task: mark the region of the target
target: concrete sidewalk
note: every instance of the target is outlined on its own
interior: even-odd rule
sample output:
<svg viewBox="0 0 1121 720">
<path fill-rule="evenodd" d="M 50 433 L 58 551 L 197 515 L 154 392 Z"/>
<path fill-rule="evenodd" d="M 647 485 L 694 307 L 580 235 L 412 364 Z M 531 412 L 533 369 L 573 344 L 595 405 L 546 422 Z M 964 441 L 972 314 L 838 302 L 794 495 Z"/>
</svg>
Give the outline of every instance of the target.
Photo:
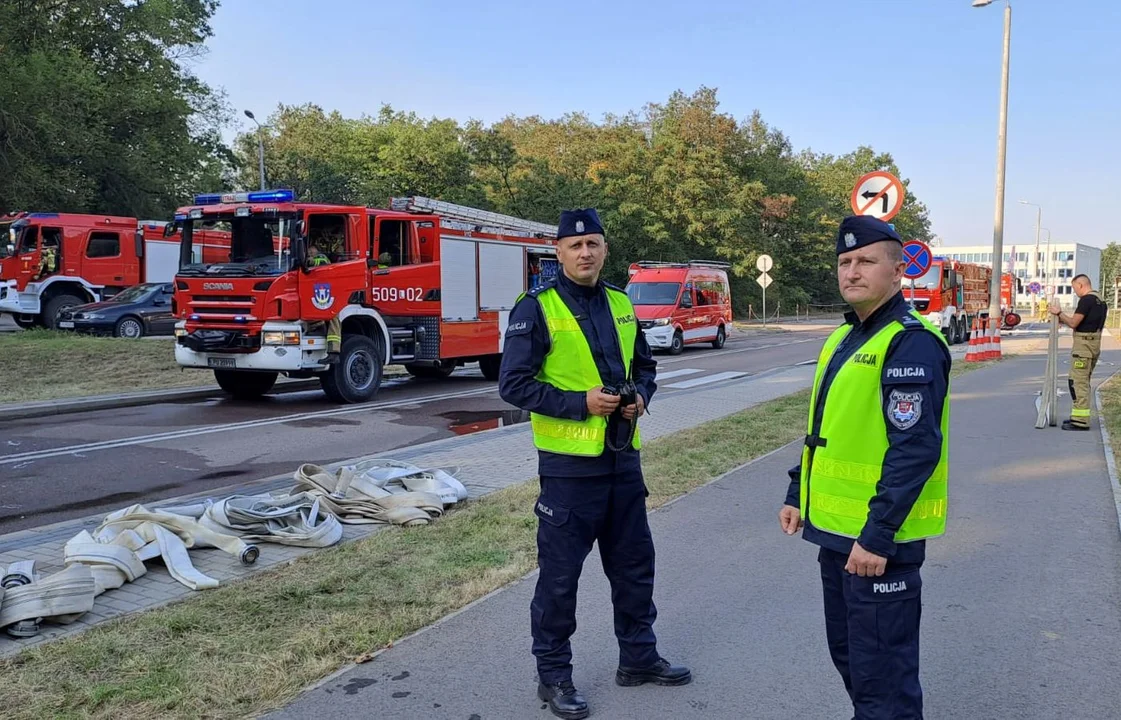
<svg viewBox="0 0 1121 720">
<path fill-rule="evenodd" d="M 924 573 L 923 670 L 927 718 L 1117 718 L 1121 702 L 1121 538 L 1099 432 L 1072 433 L 1053 428 L 1034 430 L 1034 396 L 1043 379 L 1044 355 L 1035 353 L 953 380 L 950 521 L 946 537 L 932 541 Z M 619 688 L 612 681 L 617 659 L 608 586 L 594 551 L 583 572 L 574 648 L 575 682 L 588 698 L 594 718 L 849 718 L 852 710 L 826 649 L 815 546 L 780 534 L 777 517 L 788 483 L 785 471 L 798 461 L 799 447 L 792 445 L 734 472 L 651 515 L 658 556 L 656 589 L 658 648 L 669 659 L 692 666 L 695 682 L 683 688 Z M 528 610 L 535 580 L 532 575 L 382 653 L 372 661 L 338 673 L 270 717 L 292 719 L 324 716 L 398 718 L 552 718 L 536 698 Z M 1098 383 L 1117 369 L 1121 352 L 1111 348 L 1102 356 Z M 1069 395 L 1060 397 L 1060 417 L 1069 412 Z"/>
</svg>

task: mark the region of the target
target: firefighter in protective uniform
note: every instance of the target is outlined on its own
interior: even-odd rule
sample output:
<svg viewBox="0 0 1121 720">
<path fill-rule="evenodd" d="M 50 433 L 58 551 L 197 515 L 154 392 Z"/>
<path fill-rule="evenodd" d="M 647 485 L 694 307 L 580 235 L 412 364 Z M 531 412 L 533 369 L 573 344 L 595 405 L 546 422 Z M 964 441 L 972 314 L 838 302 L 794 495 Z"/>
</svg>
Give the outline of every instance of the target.
<svg viewBox="0 0 1121 720">
<path fill-rule="evenodd" d="M 950 353 L 942 333 L 910 308 L 900 290 L 904 269 L 901 239 L 889 225 L 875 218 L 858 216 L 842 220 L 836 246 L 840 292 L 853 309 L 821 349 L 813 389 L 801 464 L 789 472 L 791 480 L 785 504 L 779 513 L 782 531 L 792 536 L 802 526 L 804 539 L 818 545 L 828 648 L 854 707 L 856 720 L 909 720 L 922 718 L 922 692 L 919 680 L 919 632 L 925 539 L 944 534 L 947 507 Z"/>
<path fill-rule="evenodd" d="M 327 355 L 324 362 L 330 364 L 337 362 L 338 357 L 341 347 L 341 322 L 336 314 L 327 323 L 326 335 Z M 319 249 L 315 244 L 309 244 L 307 264 L 309 268 L 313 268 L 330 264 L 330 259 L 324 254 Z"/>
<path fill-rule="evenodd" d="M 1086 431 L 1090 430 L 1091 410 L 1090 404 L 1091 376 L 1100 356 L 1102 331 L 1105 325 L 1107 314 L 1107 305 L 1094 289 L 1088 276 L 1081 274 L 1072 279 L 1071 287 L 1079 299 L 1073 316 L 1062 312 L 1057 302 L 1051 303 L 1050 312 L 1058 317 L 1059 321 L 1073 329 L 1073 340 L 1068 384 L 1072 401 L 1071 418 L 1062 423 L 1062 429 L 1072 431 Z"/>
<path fill-rule="evenodd" d="M 556 254 L 563 271 L 557 277 L 523 294 L 512 310 L 505 335 L 499 382 L 501 398 L 531 414 L 531 425 L 539 459 L 540 494 L 536 503 L 539 576 L 530 609 L 532 644 L 539 678 L 538 695 L 559 718 L 585 718 L 589 712 L 586 701 L 573 685 L 570 639 L 576 627 L 577 586 L 583 563 L 594 542 L 598 543 L 604 571 L 610 581 L 619 659 L 615 683 L 628 687 L 649 682 L 673 687 L 691 682 L 690 669 L 672 665 L 659 655 L 653 628 L 657 611 L 652 600 L 656 558 L 645 506 L 646 490 L 640 462 L 641 435 L 636 427 L 656 388 L 656 365 L 626 292 L 599 280 L 607 251 L 603 228 L 594 208 L 561 213 Z"/>
</svg>

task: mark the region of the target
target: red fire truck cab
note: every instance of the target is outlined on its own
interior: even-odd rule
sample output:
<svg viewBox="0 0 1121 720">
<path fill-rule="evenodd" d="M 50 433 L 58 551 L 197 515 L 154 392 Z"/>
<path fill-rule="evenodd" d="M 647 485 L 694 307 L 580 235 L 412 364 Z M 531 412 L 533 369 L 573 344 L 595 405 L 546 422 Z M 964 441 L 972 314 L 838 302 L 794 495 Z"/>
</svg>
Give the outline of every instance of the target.
<svg viewBox="0 0 1121 720">
<path fill-rule="evenodd" d="M 141 282 L 171 282 L 178 264 L 179 241 L 163 236 L 166 223 L 111 216 L 56 213 L 27 213 L 9 223 L 2 243 L 5 257 L 0 262 L 0 313 L 12 315 L 20 327 L 56 327 L 58 314 L 69 307 L 103 300 Z M 55 260 L 53 271 L 43 264 L 44 253 L 53 253 Z"/>
<path fill-rule="evenodd" d="M 270 390 L 277 377 L 318 377 L 327 396 L 337 402 L 363 402 L 376 396 L 386 364 L 403 364 L 414 376 L 447 376 L 458 366 L 477 360 L 484 378 L 497 379 L 507 320 L 517 298 L 539 278 L 556 273 L 556 227 L 420 197 L 392 199 L 391 209 L 295 202 L 290 189 L 196 196 L 194 205 L 178 209 L 174 220 L 181 233 L 180 269 L 175 278 L 176 358 L 181 367 L 212 369 L 219 385 L 235 397 L 256 397 Z M 198 231 L 228 231 L 231 243 L 224 259 L 202 258 L 192 251 Z M 341 321 L 342 347 L 336 363 L 327 361 L 326 323 L 334 317 Z M 310 267 L 311 250 L 327 256 L 329 263 Z"/>
</svg>

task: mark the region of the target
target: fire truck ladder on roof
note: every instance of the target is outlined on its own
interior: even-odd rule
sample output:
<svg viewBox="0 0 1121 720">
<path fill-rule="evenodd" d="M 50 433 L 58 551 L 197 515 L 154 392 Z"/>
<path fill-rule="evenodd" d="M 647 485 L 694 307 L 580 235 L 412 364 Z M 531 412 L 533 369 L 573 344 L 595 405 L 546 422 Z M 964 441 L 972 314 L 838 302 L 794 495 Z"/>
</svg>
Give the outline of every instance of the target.
<svg viewBox="0 0 1121 720">
<path fill-rule="evenodd" d="M 423 197 L 415 196 L 402 198 L 391 198 L 391 210 L 437 214 L 442 218 L 464 222 L 470 224 L 477 232 L 493 232 L 497 234 L 556 238 L 558 226 L 525 220 L 515 217 Z"/>
</svg>

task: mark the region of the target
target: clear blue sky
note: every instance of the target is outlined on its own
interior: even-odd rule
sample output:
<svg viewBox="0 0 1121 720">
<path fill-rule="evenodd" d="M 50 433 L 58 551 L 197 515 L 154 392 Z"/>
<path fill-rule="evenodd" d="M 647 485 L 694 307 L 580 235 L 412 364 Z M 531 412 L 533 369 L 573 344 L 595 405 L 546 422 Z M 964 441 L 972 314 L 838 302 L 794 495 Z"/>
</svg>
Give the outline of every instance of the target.
<svg viewBox="0 0 1121 720">
<path fill-rule="evenodd" d="M 253 2 L 226 0 L 215 16 L 209 54 L 194 69 L 207 83 L 225 90 L 245 129 L 253 126 L 239 111 L 249 107 L 263 120 L 280 104 L 312 102 L 350 117 L 376 113 L 383 103 L 426 116 L 495 121 L 507 115 L 557 117 L 568 111 L 583 111 L 596 120 L 664 100 L 676 89 L 718 88 L 722 110 L 742 119 L 756 109 L 800 148 L 840 154 L 864 144 L 892 153 L 915 193 L 930 207 L 934 231 L 947 244 L 989 243 L 992 239 L 1003 1 L 975 10 L 968 0 L 716 0 L 701 2 L 582 0 L 549 3 L 521 0 L 373 2 L 342 0 Z M 1013 6 L 1005 244 L 1034 243 L 1035 209 L 1018 203 L 1021 198 L 1043 205 L 1043 227 L 1051 229 L 1053 241 L 1076 241 L 1101 246 L 1120 238 L 1121 172 L 1121 3 L 1116 0 L 1017 0 Z"/>
</svg>

